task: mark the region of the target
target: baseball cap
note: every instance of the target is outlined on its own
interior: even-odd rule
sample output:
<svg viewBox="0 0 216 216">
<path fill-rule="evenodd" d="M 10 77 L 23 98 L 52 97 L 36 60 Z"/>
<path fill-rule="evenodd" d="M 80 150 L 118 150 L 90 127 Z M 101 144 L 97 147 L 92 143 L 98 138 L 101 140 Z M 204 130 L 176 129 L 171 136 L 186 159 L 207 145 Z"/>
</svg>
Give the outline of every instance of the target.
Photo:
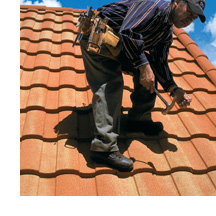
<svg viewBox="0 0 216 216">
<path fill-rule="evenodd" d="M 194 13 L 198 14 L 201 21 L 203 24 L 206 20 L 206 18 L 203 12 L 205 8 L 205 0 L 187 0 L 188 4 L 190 8 Z"/>
</svg>

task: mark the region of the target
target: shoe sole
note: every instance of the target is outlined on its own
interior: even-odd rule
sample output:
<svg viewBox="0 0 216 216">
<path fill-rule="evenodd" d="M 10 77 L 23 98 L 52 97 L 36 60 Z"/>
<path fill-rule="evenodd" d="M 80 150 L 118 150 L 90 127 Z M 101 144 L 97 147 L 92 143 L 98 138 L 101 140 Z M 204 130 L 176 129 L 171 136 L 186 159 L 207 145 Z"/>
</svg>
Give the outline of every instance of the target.
<svg viewBox="0 0 216 216">
<path fill-rule="evenodd" d="M 99 158 L 95 156 L 91 156 L 90 158 L 94 161 L 101 164 L 105 164 L 111 167 L 112 168 L 117 169 L 119 171 L 125 172 L 129 172 L 133 170 L 133 163 L 130 167 L 126 168 L 122 167 L 118 167 L 111 163 L 103 160 L 104 159 Z"/>
</svg>

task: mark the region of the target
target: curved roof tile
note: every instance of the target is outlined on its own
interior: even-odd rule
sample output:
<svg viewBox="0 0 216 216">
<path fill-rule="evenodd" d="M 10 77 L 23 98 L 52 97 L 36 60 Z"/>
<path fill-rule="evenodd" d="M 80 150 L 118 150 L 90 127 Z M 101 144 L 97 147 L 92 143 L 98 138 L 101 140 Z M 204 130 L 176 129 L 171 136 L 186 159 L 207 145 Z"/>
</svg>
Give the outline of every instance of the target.
<svg viewBox="0 0 216 216">
<path fill-rule="evenodd" d="M 20 192 L 22 196 L 29 195 L 94 196 L 110 195 L 117 196 L 125 195 L 144 196 L 152 196 L 156 195 L 165 196 L 195 195 L 200 196 L 216 195 L 216 101 L 216 80 L 215 75 L 216 69 L 210 62 L 206 56 L 184 30 L 174 28 L 174 40 L 170 49 L 169 64 L 177 83 L 192 97 L 193 101 L 190 107 L 182 109 L 176 105 L 168 116 L 161 115 L 164 105 L 158 97 L 152 114 L 155 121 L 162 121 L 165 130 L 157 137 L 151 137 L 138 133 L 126 133 L 125 126 L 128 111 L 132 105 L 130 95 L 133 90 L 133 84 L 131 75 L 123 74 L 124 82 L 124 87 L 122 107 L 121 132 L 119 138 L 119 149 L 125 156 L 130 157 L 134 160 L 134 170 L 129 173 L 123 173 L 101 164 L 94 163 L 90 158 L 90 145 L 94 132 L 94 123 L 91 105 L 92 93 L 87 82 L 79 44 L 73 48 L 72 44 L 76 36 L 76 24 L 79 14 L 82 10 L 75 10 L 71 8 L 49 8 L 41 6 L 20 6 L 20 158 Z M 159 86 L 159 91 L 167 101 L 171 102 L 172 98 Z"/>
</svg>

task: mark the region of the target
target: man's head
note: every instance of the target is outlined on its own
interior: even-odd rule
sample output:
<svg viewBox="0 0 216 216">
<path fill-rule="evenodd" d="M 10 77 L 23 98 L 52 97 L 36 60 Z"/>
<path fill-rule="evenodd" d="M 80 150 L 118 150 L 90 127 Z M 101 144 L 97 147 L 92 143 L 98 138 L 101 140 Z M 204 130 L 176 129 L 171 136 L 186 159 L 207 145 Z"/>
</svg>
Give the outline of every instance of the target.
<svg viewBox="0 0 216 216">
<path fill-rule="evenodd" d="M 193 21 L 199 17 L 201 21 L 201 22 L 205 22 L 206 19 L 204 13 L 203 15 L 203 11 L 205 7 L 205 0 L 172 0 L 171 3 L 172 10 L 171 17 L 173 24 L 178 28 L 182 28 L 186 27 L 192 23 Z"/>
</svg>

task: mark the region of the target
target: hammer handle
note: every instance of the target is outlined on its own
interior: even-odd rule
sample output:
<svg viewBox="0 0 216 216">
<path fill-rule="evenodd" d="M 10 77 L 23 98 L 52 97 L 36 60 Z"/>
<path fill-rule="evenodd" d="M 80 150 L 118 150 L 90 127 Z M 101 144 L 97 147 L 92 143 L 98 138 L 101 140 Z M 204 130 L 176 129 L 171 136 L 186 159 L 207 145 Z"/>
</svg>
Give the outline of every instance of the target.
<svg viewBox="0 0 216 216">
<path fill-rule="evenodd" d="M 170 105 L 162 96 L 156 88 L 154 90 L 155 92 L 158 96 L 164 103 L 166 106 L 170 106 Z"/>
</svg>

